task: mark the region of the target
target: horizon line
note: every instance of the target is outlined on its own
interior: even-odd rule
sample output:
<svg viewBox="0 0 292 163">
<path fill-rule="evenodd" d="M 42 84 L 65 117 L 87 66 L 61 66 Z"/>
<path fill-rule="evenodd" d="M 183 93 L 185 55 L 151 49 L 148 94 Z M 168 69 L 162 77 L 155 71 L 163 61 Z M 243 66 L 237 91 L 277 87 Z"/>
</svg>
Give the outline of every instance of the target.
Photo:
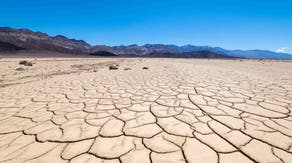
<svg viewBox="0 0 292 163">
<path fill-rule="evenodd" d="M 68 39 L 79 41 L 83 41 L 93 47 L 94 46 L 107 46 L 111 47 L 126 46 L 136 46 L 155 45 L 159 45 L 176 46 L 180 47 L 187 46 L 206 47 L 215 48 L 220 48 L 224 50 L 233 51 L 238 51 L 236 50 L 243 51 L 254 51 L 259 50 L 264 51 L 268 51 L 281 54 L 288 54 L 292 55 L 292 52 L 277 52 L 278 49 L 274 50 L 261 49 L 257 48 L 253 49 L 243 49 L 237 48 L 233 49 L 229 49 L 222 47 L 218 46 L 202 45 L 198 45 L 187 43 L 188 44 L 183 44 L 165 43 L 144 43 L 140 44 L 136 43 L 128 44 L 94 44 L 90 43 L 84 39 L 78 39 L 61 34 L 52 35 L 38 30 L 33 30 L 29 28 L 23 27 L 20 28 L 8 26 L 2 26 L 1 28 L 8 28 L 18 30 L 28 30 L 35 33 L 40 32 L 40 33 L 48 35 L 49 37 L 53 37 L 62 36 L 67 38 Z M 280 47 L 279 49 L 281 49 Z"/>
</svg>

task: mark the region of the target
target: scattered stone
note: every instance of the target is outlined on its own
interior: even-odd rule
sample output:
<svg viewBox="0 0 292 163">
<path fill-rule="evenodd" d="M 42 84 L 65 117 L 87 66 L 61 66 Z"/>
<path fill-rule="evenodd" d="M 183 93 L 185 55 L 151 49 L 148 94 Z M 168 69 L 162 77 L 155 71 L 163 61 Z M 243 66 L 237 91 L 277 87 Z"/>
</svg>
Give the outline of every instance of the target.
<svg viewBox="0 0 292 163">
<path fill-rule="evenodd" d="M 26 69 L 22 67 L 18 68 L 16 68 L 16 71 L 25 71 Z"/>
<path fill-rule="evenodd" d="M 93 72 L 97 72 L 97 70 L 93 70 Z"/>
<path fill-rule="evenodd" d="M 124 68 L 125 71 L 131 70 L 131 68 Z"/>
<path fill-rule="evenodd" d="M 20 65 L 29 66 L 33 66 L 33 63 L 25 60 L 23 60 L 19 62 Z"/>
<path fill-rule="evenodd" d="M 109 70 L 118 70 L 118 67 L 113 65 L 110 65 L 109 68 Z"/>
<path fill-rule="evenodd" d="M 24 66 L 33 66 L 33 63 L 31 62 L 26 62 L 28 63 Z"/>
<path fill-rule="evenodd" d="M 143 67 L 143 71 L 144 70 L 150 69 L 147 67 Z"/>
<path fill-rule="evenodd" d="M 23 60 L 19 62 L 20 65 L 24 65 L 28 63 L 27 62 L 26 60 Z"/>
</svg>

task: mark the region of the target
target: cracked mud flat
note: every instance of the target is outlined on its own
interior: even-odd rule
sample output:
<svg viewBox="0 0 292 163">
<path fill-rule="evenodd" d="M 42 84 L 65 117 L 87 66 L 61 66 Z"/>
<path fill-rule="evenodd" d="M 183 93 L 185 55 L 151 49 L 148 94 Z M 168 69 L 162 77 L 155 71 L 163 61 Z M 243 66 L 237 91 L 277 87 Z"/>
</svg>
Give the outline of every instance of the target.
<svg viewBox="0 0 292 163">
<path fill-rule="evenodd" d="M 206 162 L 235 163 L 264 162 L 269 163 L 292 162 L 292 62 L 277 61 L 237 60 L 149 59 L 71 59 L 58 60 L 54 59 L 37 60 L 35 65 L 22 72 L 15 72 L 15 68 L 19 67 L 17 59 L 0 59 L 0 70 L 2 77 L 0 91 L 0 162 L 18 163 L 22 162 L 49 163 L 70 162 L 74 163 L 93 162 L 124 162 L 128 163 L 147 162 L 167 163 L 176 162 Z M 111 63 L 120 63 L 119 70 L 110 71 L 105 65 Z M 150 70 L 142 70 L 146 66 Z M 124 68 L 132 69 L 124 72 Z M 88 65 L 84 67 L 75 65 Z"/>
</svg>

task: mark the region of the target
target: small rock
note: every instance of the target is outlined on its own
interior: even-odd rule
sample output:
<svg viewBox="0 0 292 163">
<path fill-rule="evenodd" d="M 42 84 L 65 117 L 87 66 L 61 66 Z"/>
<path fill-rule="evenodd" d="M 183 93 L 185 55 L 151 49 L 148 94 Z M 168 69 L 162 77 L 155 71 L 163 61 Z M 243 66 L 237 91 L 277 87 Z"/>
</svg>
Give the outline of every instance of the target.
<svg viewBox="0 0 292 163">
<path fill-rule="evenodd" d="M 124 68 L 125 71 L 131 70 L 131 68 Z"/>
<path fill-rule="evenodd" d="M 33 63 L 31 62 L 25 61 L 27 60 L 23 60 L 19 62 L 20 65 L 29 66 L 33 66 Z"/>
<path fill-rule="evenodd" d="M 24 65 L 28 63 L 27 62 L 26 60 L 23 60 L 19 62 L 20 65 Z"/>
<path fill-rule="evenodd" d="M 109 65 L 109 70 L 118 70 L 118 68 L 116 66 L 112 65 L 110 67 Z"/>
<path fill-rule="evenodd" d="M 149 69 L 148 67 L 143 67 L 144 70 Z"/>
<path fill-rule="evenodd" d="M 97 72 L 97 70 L 93 70 L 93 72 Z"/>
<path fill-rule="evenodd" d="M 33 63 L 31 62 L 26 62 L 28 63 L 24 65 L 26 66 L 33 66 Z"/>
<path fill-rule="evenodd" d="M 26 69 L 21 67 L 20 68 L 16 68 L 16 71 L 25 71 Z"/>
</svg>

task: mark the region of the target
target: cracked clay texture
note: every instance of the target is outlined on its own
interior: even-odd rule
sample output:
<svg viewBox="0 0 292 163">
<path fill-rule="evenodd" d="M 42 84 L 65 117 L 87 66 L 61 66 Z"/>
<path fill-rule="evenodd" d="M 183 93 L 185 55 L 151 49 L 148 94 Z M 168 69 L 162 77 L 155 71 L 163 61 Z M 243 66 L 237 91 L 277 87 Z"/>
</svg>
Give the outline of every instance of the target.
<svg viewBox="0 0 292 163">
<path fill-rule="evenodd" d="M 0 163 L 97 163 L 101 162 L 108 163 L 122 162 L 127 163 L 176 163 L 180 162 L 195 163 L 250 163 L 254 162 L 267 163 L 292 163 L 292 61 L 253 60 L 145 59 L 130 58 L 126 59 L 105 58 L 91 59 L 51 59 L 31 59 L 35 64 L 20 72 L 14 70 L 19 67 L 18 63 L 20 59 L 0 59 Z M 119 70 L 108 70 L 110 64 L 119 64 Z"/>
</svg>

